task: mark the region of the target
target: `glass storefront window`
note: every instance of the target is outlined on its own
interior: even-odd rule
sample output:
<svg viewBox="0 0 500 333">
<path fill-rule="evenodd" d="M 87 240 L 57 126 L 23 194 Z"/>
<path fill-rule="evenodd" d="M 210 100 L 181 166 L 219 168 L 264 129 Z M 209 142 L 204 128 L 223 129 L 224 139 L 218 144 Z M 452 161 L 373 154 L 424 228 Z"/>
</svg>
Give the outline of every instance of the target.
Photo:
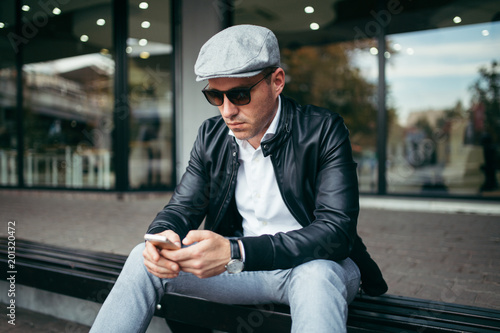
<svg viewBox="0 0 500 333">
<path fill-rule="evenodd" d="M 31 25 L 32 33 L 26 39 L 23 71 L 24 83 L 25 182 L 27 186 L 109 189 L 113 187 L 114 179 L 111 161 L 111 132 L 113 128 L 112 114 L 114 105 L 113 92 L 114 62 L 110 55 L 111 41 L 111 18 L 110 1 L 105 1 L 98 4 L 72 3 L 58 7 L 48 7 L 42 3 L 34 1 L 26 3 L 23 20 L 27 30 Z"/>
<path fill-rule="evenodd" d="M 154 0 L 149 2 L 131 1 L 129 9 L 129 38 L 127 44 L 127 51 L 129 58 L 129 68 L 130 106 L 131 110 L 130 129 L 129 181 L 131 189 L 164 189 L 173 187 L 173 112 L 172 63 L 173 59 L 170 22 L 166 18 L 170 17 L 170 1 Z"/>
<path fill-rule="evenodd" d="M 281 62 L 286 74 L 284 94 L 296 100 L 302 105 L 311 104 L 328 109 L 341 115 L 349 129 L 354 160 L 358 163 L 358 174 L 360 191 L 368 193 L 378 191 L 376 139 L 377 123 L 378 63 L 374 50 L 377 44 L 376 40 L 359 33 L 350 26 L 338 29 L 332 28 L 332 24 L 339 18 L 339 11 L 346 10 L 345 6 L 332 1 L 323 1 L 310 4 L 286 3 L 286 15 L 277 15 L 285 6 L 284 2 L 246 1 L 235 1 L 234 24 L 253 24 L 265 26 L 273 31 L 277 37 L 281 48 Z"/>
<path fill-rule="evenodd" d="M 13 2 L 5 1 L 0 4 L 0 186 L 16 186 L 18 181 L 17 176 L 17 136 L 16 103 L 16 83 L 17 75 L 15 63 L 15 53 L 8 36 L 15 30 Z"/>
<path fill-rule="evenodd" d="M 287 15 L 279 15 L 280 4 L 261 1 L 235 2 L 234 24 L 261 24 L 274 31 L 280 43 L 289 80 L 284 91 L 302 103 L 312 103 L 330 108 L 343 116 L 350 129 L 354 155 L 358 166 L 361 193 L 408 194 L 448 196 L 498 196 L 500 153 L 498 97 L 499 25 L 496 12 L 498 5 L 491 1 L 481 1 L 475 10 L 453 4 L 438 6 L 433 3 L 411 3 L 389 2 L 385 9 L 377 9 L 373 2 L 326 1 L 312 5 L 287 4 Z M 386 93 L 385 101 L 378 101 L 377 86 L 379 78 L 384 79 L 378 71 L 378 61 L 383 62 L 384 57 L 386 65 L 385 70 Z M 343 72 L 342 63 L 329 60 L 332 50 L 337 47 L 337 55 L 346 53 L 348 69 Z M 378 53 L 377 43 L 369 38 L 387 32 L 386 51 Z M 386 137 L 376 137 L 377 121 L 386 121 L 381 129 L 387 126 Z M 428 22 L 429 14 L 433 23 Z M 377 140 L 382 144 L 376 147 Z"/>
<path fill-rule="evenodd" d="M 388 42 L 396 51 L 391 57 L 387 72 L 387 80 L 390 92 L 389 99 L 394 105 L 397 117 L 389 124 L 387 173 L 388 191 L 392 193 L 405 193 L 459 195 L 487 195 L 498 188 L 500 151 L 500 108 L 499 79 L 500 22 L 491 22 L 471 25 L 393 35 L 388 36 Z"/>
<path fill-rule="evenodd" d="M 296 99 L 301 104 L 312 104 L 323 107 L 340 114 L 343 118 L 350 132 L 350 137 L 354 158 L 358 164 L 358 173 L 360 190 L 364 192 L 373 192 L 377 190 L 376 129 L 377 63 L 377 58 L 371 54 L 370 50 L 377 42 L 370 40 L 363 41 L 335 43 L 319 46 L 305 46 L 298 49 L 285 48 L 281 50 L 282 62 L 287 78 L 284 94 Z"/>
</svg>

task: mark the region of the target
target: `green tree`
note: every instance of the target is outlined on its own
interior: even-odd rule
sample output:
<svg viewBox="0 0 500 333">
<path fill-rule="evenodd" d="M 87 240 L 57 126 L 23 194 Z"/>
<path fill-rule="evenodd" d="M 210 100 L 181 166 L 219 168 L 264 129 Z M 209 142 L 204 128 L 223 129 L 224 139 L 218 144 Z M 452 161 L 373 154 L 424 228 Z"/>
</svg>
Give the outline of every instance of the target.
<svg viewBox="0 0 500 333">
<path fill-rule="evenodd" d="M 500 77 L 498 72 L 499 68 L 497 61 L 492 61 L 490 68 L 486 67 L 479 68 L 479 77 L 471 88 L 473 96 L 472 97 L 472 105 L 480 105 L 484 110 L 484 132 L 491 136 L 493 143 L 498 144 L 500 141 Z"/>
<path fill-rule="evenodd" d="M 376 46 L 375 40 L 366 40 L 359 42 L 348 42 L 322 45 L 318 46 L 305 46 L 295 49 L 282 49 L 282 60 L 287 76 L 287 80 L 284 93 L 302 104 L 312 104 L 327 108 L 340 114 L 343 118 L 351 133 L 351 141 L 356 151 L 368 149 L 375 152 L 377 111 L 377 84 L 368 80 L 354 62 L 356 52 L 362 51 L 367 52 L 370 47 Z M 395 120 L 395 110 L 388 107 L 388 120 L 389 125 Z M 374 66 L 377 58 L 373 57 Z"/>
<path fill-rule="evenodd" d="M 483 148 L 484 164 L 482 167 L 485 177 L 484 183 L 481 187 L 482 191 L 494 190 L 498 188 L 498 182 L 496 176 L 496 170 L 500 168 L 499 164 L 500 160 L 499 158 L 500 126 L 500 78 L 498 72 L 498 62 L 492 61 L 490 68 L 484 67 L 479 70 L 479 79 L 473 84 L 472 89 L 473 95 L 472 100 L 473 110 L 484 112 L 483 130 L 480 137 L 480 141 Z"/>
<path fill-rule="evenodd" d="M 285 93 L 295 99 L 302 104 L 313 104 L 327 108 L 341 115 L 352 133 L 362 133 L 368 136 L 374 135 L 376 130 L 376 98 L 377 88 L 375 84 L 370 82 L 363 77 L 361 71 L 351 63 L 351 48 L 345 43 L 339 43 L 319 46 L 306 46 L 295 50 L 285 49 L 282 53 L 282 60 L 285 65 L 287 75 L 290 79 L 285 86 Z"/>
</svg>

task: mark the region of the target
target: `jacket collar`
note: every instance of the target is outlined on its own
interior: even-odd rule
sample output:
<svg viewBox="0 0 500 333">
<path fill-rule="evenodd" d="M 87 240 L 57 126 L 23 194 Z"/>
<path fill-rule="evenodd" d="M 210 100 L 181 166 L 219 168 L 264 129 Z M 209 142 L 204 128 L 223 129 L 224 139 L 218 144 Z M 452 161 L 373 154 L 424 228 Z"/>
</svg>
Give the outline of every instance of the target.
<svg viewBox="0 0 500 333">
<path fill-rule="evenodd" d="M 277 129 L 273 137 L 267 140 L 262 141 L 261 146 L 263 154 L 266 157 L 271 154 L 289 137 L 291 130 L 291 126 L 293 114 L 293 104 L 291 100 L 290 100 L 282 94 L 280 95 L 281 103 L 281 113 L 278 122 Z"/>
</svg>

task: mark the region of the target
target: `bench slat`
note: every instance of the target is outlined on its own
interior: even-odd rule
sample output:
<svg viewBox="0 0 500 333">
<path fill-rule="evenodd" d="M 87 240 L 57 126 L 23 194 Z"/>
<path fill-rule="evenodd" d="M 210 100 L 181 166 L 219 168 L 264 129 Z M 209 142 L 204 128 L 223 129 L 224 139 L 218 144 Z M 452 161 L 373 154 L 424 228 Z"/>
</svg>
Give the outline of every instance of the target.
<svg viewBox="0 0 500 333">
<path fill-rule="evenodd" d="M 484 315 L 480 315 L 476 309 L 474 312 L 470 310 L 466 312 L 458 312 L 451 304 L 449 308 L 443 304 L 438 307 L 434 307 L 430 304 L 426 306 L 417 301 L 417 305 L 412 305 L 407 302 L 403 305 L 399 303 L 393 304 L 388 304 L 387 301 L 378 303 L 373 302 L 366 298 L 364 303 L 363 300 L 358 298 L 350 307 L 350 312 L 357 311 L 364 311 L 368 313 L 384 313 L 408 317 L 413 320 L 432 321 L 434 325 L 439 325 L 443 327 L 451 327 L 457 323 L 463 326 L 467 325 L 473 328 L 483 328 L 491 330 L 500 327 L 500 318 L 490 317 Z"/>
</svg>

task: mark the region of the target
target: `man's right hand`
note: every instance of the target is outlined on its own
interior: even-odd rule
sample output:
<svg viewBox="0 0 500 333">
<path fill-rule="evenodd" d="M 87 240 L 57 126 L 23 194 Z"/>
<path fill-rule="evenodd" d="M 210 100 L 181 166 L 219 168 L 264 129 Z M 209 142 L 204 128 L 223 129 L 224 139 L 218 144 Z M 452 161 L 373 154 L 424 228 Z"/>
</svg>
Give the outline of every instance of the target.
<svg viewBox="0 0 500 333">
<path fill-rule="evenodd" d="M 163 256 L 162 256 L 157 247 L 156 247 L 148 241 L 146 241 L 146 246 L 143 252 L 144 263 L 148 271 L 154 275 L 160 278 L 174 278 L 178 276 L 180 269 L 179 265 L 176 263 L 167 259 Z M 174 232 L 170 230 L 167 230 L 160 233 L 159 234 L 167 237 L 172 242 L 180 244 L 180 239 L 178 235 Z M 165 250 L 165 249 L 161 251 L 177 251 L 175 250 Z"/>
</svg>

